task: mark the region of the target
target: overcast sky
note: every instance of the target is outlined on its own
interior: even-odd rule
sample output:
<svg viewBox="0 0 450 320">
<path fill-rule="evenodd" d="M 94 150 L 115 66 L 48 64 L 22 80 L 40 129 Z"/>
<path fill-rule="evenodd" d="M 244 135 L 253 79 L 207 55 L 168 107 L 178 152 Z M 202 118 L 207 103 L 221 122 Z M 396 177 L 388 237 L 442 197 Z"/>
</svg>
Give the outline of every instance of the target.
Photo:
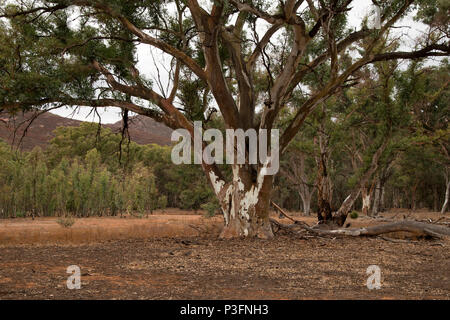
<svg viewBox="0 0 450 320">
<path fill-rule="evenodd" d="M 158 49 L 152 48 L 147 45 L 140 45 L 137 52 L 138 58 L 138 68 L 142 74 L 151 79 L 156 79 L 157 75 L 156 69 L 154 65 L 154 59 L 159 66 L 162 81 L 166 86 L 168 77 L 165 70 L 170 68 L 170 58 L 166 55 L 161 54 Z M 397 23 L 396 26 L 407 26 L 407 28 L 396 29 L 396 32 L 402 32 L 406 35 L 401 38 L 404 44 L 401 50 L 411 49 L 414 45 L 414 39 L 418 37 L 421 33 L 425 31 L 426 26 L 420 23 L 414 22 L 412 14 Z M 360 27 L 362 20 L 373 7 L 370 0 L 355 0 L 352 4 L 352 9 L 349 13 L 349 24 L 356 29 Z M 79 108 L 75 113 L 73 108 L 62 108 L 50 112 L 58 115 L 84 121 L 91 121 L 98 122 L 98 117 L 87 108 Z M 99 108 L 98 113 L 100 114 L 102 123 L 113 123 L 121 120 L 120 108 Z M 160 93 L 159 89 L 155 87 L 154 90 Z"/>
</svg>

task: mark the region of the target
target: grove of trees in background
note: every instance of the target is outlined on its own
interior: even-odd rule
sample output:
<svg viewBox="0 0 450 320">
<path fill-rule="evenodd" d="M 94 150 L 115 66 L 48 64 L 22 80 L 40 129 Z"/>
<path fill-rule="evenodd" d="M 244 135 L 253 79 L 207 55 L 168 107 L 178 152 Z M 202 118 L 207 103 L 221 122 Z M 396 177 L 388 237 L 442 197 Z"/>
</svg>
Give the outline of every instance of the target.
<svg viewBox="0 0 450 320">
<path fill-rule="evenodd" d="M 448 197 L 450 159 L 449 155 L 450 135 L 448 124 L 450 114 L 449 101 L 450 67 L 448 61 L 444 60 L 439 65 L 429 66 L 415 62 L 401 68 L 397 62 L 386 62 L 374 64 L 374 68 L 368 68 L 359 74 L 361 78 L 358 85 L 344 90 L 317 109 L 305 122 L 306 126 L 296 137 L 282 163 L 281 176 L 277 179 L 276 196 L 279 205 L 294 210 L 321 212 L 328 206 L 332 212 L 337 211 L 346 198 L 354 189 L 357 199 L 352 206 L 364 214 L 373 215 L 390 208 L 405 208 L 413 210 L 420 208 L 445 212 L 445 202 Z M 369 170 L 375 154 L 382 145 L 383 151 L 371 175 L 361 184 L 361 177 Z"/>
<path fill-rule="evenodd" d="M 29 152 L 19 152 L 4 142 L 0 142 L 0 217 L 5 218 L 9 217 L 71 215 L 80 217 L 123 214 L 128 213 L 141 216 L 159 208 L 176 207 L 183 209 L 200 209 L 202 204 L 213 204 L 213 194 L 201 170 L 196 166 L 177 167 L 172 164 L 170 157 L 170 148 L 156 145 L 139 145 L 132 142 L 123 146 L 120 157 L 120 147 L 121 135 L 112 133 L 110 129 L 104 128 L 98 131 L 98 125 L 87 123 L 77 127 L 61 127 L 55 130 L 55 136 L 47 150 L 42 150 L 37 147 Z"/>
</svg>

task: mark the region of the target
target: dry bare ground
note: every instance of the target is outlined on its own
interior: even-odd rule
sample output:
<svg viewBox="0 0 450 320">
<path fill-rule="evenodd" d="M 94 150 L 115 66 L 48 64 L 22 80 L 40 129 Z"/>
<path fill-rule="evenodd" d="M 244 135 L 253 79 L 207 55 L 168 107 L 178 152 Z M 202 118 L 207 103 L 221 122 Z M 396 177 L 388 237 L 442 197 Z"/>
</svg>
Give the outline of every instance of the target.
<svg viewBox="0 0 450 320">
<path fill-rule="evenodd" d="M 310 235 L 296 235 L 279 232 L 274 240 L 217 240 L 221 222 L 220 217 L 210 218 L 174 210 L 152 214 L 147 218 L 94 218 L 78 219 L 71 228 L 63 228 L 54 219 L 18 220 L 0 221 L 0 299 L 450 299 L 450 261 L 449 240 L 412 239 L 399 233 L 385 237 L 337 237 Z M 394 211 L 383 215 L 387 219 L 410 219 L 449 222 L 449 218 L 438 213 Z M 69 265 L 78 265 L 81 269 L 81 290 L 69 290 L 66 285 L 67 276 L 66 270 Z M 381 270 L 381 290 L 369 290 L 366 285 L 367 277 L 366 270 L 369 265 L 378 265 Z M 353 228 L 381 223 L 365 217 L 350 221 Z M 304 217 L 291 213 L 295 217 L 310 224 L 314 222 L 314 217 Z"/>
</svg>

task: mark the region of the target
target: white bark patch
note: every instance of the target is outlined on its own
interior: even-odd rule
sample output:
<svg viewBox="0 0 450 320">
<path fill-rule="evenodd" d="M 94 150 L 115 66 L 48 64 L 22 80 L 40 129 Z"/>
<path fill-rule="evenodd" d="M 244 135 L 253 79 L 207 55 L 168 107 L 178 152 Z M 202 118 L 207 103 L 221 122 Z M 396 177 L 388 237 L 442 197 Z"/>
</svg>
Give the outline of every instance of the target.
<svg viewBox="0 0 450 320">
<path fill-rule="evenodd" d="M 233 172 L 233 181 L 237 183 L 238 190 L 240 191 L 244 191 L 244 187 L 245 187 L 242 181 L 239 176 L 239 170 L 240 166 L 239 165 L 237 166 L 233 166 L 232 170 Z"/>
<path fill-rule="evenodd" d="M 220 192 L 225 184 L 225 183 L 223 180 L 219 179 L 213 171 L 210 171 L 209 175 L 211 183 L 212 183 L 216 195 L 219 195 Z"/>
<path fill-rule="evenodd" d="M 258 201 L 259 189 L 254 186 L 252 186 L 250 190 L 243 195 L 245 196 L 241 199 L 240 204 L 240 214 L 248 220 L 250 219 L 248 212 L 251 206 L 255 206 Z"/>
<path fill-rule="evenodd" d="M 450 194 L 450 182 L 447 182 L 445 197 L 444 203 L 441 210 L 441 214 L 443 214 L 445 213 L 449 202 Z"/>
<path fill-rule="evenodd" d="M 348 195 L 345 199 L 343 203 L 346 203 L 351 196 L 352 195 Z"/>
<path fill-rule="evenodd" d="M 266 161 L 258 174 L 257 180 L 257 184 L 256 186 L 252 186 L 250 190 L 246 192 L 240 202 L 240 212 L 248 221 L 250 218 L 248 212 L 251 206 L 255 206 L 257 203 L 259 198 L 259 194 L 263 184 L 265 175 L 264 174 L 270 160 Z"/>
<path fill-rule="evenodd" d="M 371 196 L 367 195 L 365 196 L 364 196 L 362 200 L 363 202 L 363 208 L 369 208 L 370 206 L 370 197 Z"/>
</svg>

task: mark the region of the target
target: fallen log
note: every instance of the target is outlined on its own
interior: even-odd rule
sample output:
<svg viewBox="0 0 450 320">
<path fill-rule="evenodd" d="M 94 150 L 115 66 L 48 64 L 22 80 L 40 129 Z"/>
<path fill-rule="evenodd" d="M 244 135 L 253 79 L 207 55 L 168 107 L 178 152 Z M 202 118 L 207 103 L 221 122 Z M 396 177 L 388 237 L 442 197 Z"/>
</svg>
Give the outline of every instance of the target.
<svg viewBox="0 0 450 320">
<path fill-rule="evenodd" d="M 341 229 L 343 228 L 326 230 L 309 226 L 303 222 L 296 220 L 294 224 L 289 225 L 285 225 L 273 219 L 270 221 L 279 228 L 291 230 L 298 228 L 300 228 L 319 235 L 333 235 L 356 236 L 377 236 L 383 234 L 395 232 L 409 232 L 421 236 L 428 236 L 440 238 L 445 237 L 450 237 L 450 228 L 440 225 L 436 225 L 428 223 L 406 220 L 392 223 L 373 226 L 363 228 Z"/>
<path fill-rule="evenodd" d="M 332 234 L 342 234 L 352 236 L 377 236 L 383 234 L 394 232 L 409 232 L 418 235 L 426 236 L 425 235 L 436 237 L 450 236 L 450 228 L 445 227 L 440 225 L 435 225 L 428 223 L 413 221 L 406 220 L 402 221 L 391 223 L 362 228 L 347 229 L 327 230 L 320 230 L 319 232 L 323 234 L 325 233 Z"/>
</svg>

